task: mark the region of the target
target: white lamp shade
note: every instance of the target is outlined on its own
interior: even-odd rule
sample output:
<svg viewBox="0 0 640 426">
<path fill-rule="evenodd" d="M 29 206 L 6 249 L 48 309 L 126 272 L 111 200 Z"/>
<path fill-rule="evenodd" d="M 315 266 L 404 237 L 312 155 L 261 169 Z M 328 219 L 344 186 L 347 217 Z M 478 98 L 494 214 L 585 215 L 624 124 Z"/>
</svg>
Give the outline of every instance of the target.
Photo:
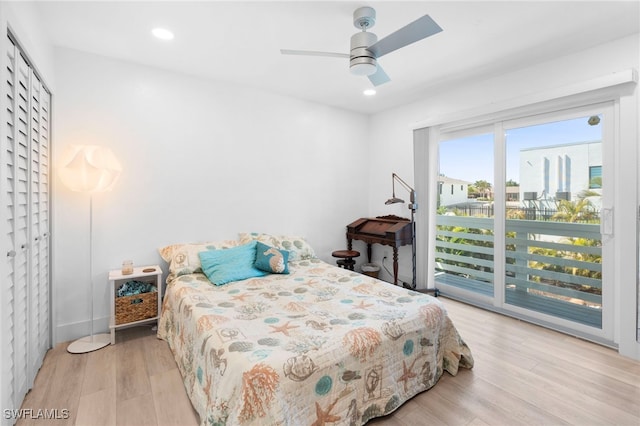
<svg viewBox="0 0 640 426">
<path fill-rule="evenodd" d="M 73 191 L 91 193 L 110 191 L 115 184 L 122 170 L 121 165 L 111 151 L 107 148 L 94 145 L 71 145 L 63 155 L 60 162 L 61 166 L 59 171 L 59 175 L 62 181 L 67 187 Z"/>
</svg>

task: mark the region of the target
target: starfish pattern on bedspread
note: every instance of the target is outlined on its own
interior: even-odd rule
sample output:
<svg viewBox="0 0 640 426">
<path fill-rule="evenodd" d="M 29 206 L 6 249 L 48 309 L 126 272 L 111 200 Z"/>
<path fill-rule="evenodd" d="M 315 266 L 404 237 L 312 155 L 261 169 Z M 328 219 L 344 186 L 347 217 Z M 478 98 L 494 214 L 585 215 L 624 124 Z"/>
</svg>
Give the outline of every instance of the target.
<svg viewBox="0 0 640 426">
<path fill-rule="evenodd" d="M 331 414 L 331 411 L 337 402 L 339 398 L 337 398 L 333 403 L 328 406 L 326 411 L 322 409 L 322 408 L 318 402 L 315 402 L 316 408 L 316 413 L 317 419 L 311 426 L 323 426 L 327 423 L 331 423 L 339 421 L 342 417 Z"/>
<path fill-rule="evenodd" d="M 414 365 L 418 358 L 415 358 L 411 364 L 409 368 L 407 368 L 405 359 L 401 362 L 403 362 L 403 373 L 398 380 L 398 382 L 402 381 L 404 386 L 404 391 L 407 392 L 407 382 L 412 378 L 413 378 L 417 377 L 417 373 L 413 372 Z"/>
<path fill-rule="evenodd" d="M 289 326 L 290 322 L 289 320 L 287 323 L 280 326 L 270 325 L 269 326 L 274 329 L 274 330 L 269 333 L 275 333 L 280 332 L 286 335 L 286 336 L 290 336 L 289 334 L 289 330 L 295 328 L 299 328 L 299 326 L 295 325 L 290 325 Z"/>
<path fill-rule="evenodd" d="M 353 308 L 355 309 L 359 309 L 368 310 L 369 307 L 374 306 L 374 304 L 368 303 L 367 303 L 363 300 L 361 300 L 359 304 L 355 305 L 354 303 Z"/>
<path fill-rule="evenodd" d="M 245 298 L 252 296 L 249 294 L 237 294 L 239 295 L 232 296 L 231 299 L 233 300 L 245 302 Z"/>
</svg>

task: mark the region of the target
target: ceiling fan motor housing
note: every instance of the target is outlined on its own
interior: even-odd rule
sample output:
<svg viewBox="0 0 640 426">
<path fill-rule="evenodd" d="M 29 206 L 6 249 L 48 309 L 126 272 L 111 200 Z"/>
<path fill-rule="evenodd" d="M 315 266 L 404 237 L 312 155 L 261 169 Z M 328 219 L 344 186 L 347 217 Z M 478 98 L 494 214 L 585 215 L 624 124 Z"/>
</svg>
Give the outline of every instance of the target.
<svg viewBox="0 0 640 426">
<path fill-rule="evenodd" d="M 367 48 L 377 42 L 377 36 L 369 32 L 363 31 L 355 34 L 351 37 L 350 64 L 350 72 L 357 75 L 370 75 L 376 72 L 377 66 L 377 62 L 375 56 Z"/>
</svg>

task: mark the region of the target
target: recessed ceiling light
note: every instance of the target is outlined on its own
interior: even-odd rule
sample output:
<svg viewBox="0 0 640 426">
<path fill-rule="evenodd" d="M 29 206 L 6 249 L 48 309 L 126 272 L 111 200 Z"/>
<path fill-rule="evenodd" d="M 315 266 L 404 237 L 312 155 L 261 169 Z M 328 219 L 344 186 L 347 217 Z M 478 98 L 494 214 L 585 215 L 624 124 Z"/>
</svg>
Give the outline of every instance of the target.
<svg viewBox="0 0 640 426">
<path fill-rule="evenodd" d="M 171 40 L 174 38 L 174 34 L 170 31 L 166 29 L 162 28 L 156 28 L 152 30 L 152 34 L 156 37 L 162 40 Z"/>
<path fill-rule="evenodd" d="M 372 96 L 376 94 L 376 90 L 374 89 L 365 89 L 363 92 L 364 95 L 367 96 Z"/>
</svg>

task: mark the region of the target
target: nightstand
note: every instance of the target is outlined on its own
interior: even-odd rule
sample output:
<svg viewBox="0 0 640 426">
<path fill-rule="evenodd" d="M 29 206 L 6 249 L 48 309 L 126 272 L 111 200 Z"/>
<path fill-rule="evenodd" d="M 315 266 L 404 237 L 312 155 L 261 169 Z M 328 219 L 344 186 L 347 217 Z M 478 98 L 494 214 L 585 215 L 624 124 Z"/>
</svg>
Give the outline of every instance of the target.
<svg viewBox="0 0 640 426">
<path fill-rule="evenodd" d="M 121 269 L 109 271 L 109 281 L 111 305 L 111 317 L 110 321 L 111 341 L 111 345 L 115 344 L 115 331 L 118 329 L 153 322 L 158 320 L 161 312 L 162 294 L 162 282 L 161 284 L 162 270 L 158 265 L 135 267 L 132 274 L 123 275 Z M 117 292 L 120 286 L 130 281 L 137 281 L 150 284 L 156 286 L 157 292 L 143 293 L 133 295 L 117 297 Z"/>
</svg>

